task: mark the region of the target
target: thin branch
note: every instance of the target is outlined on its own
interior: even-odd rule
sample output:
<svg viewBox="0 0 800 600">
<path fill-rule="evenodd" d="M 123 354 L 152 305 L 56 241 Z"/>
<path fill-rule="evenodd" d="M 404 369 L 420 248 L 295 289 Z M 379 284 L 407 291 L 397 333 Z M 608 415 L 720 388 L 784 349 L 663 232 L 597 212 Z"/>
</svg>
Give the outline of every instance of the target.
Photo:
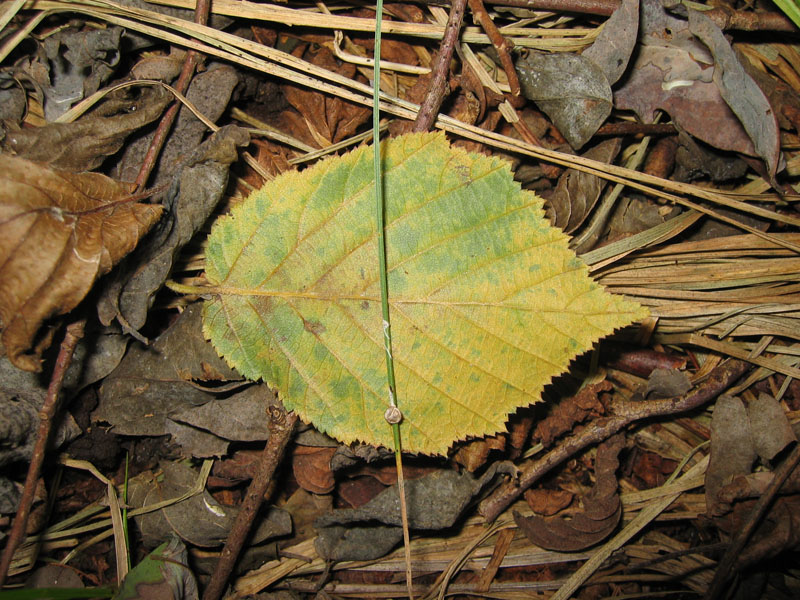
<svg viewBox="0 0 800 600">
<path fill-rule="evenodd" d="M 176 100 L 163 116 L 156 131 L 144 158 L 135 182 L 136 189 L 140 190 L 145 187 L 176 118 L 181 107 L 181 103 Z M 189 50 L 185 57 L 179 77 L 174 87 L 180 94 L 185 95 L 192 79 L 196 68 L 201 59 L 202 55 L 194 50 Z M 206 25 L 210 14 L 211 0 L 197 0 L 194 16 L 194 23 L 201 25 Z"/>
<path fill-rule="evenodd" d="M 758 12 L 751 10 L 735 10 L 725 7 L 717 7 L 703 13 L 716 23 L 722 30 L 759 31 L 777 31 L 798 33 L 798 29 L 789 18 L 779 12 Z M 503 6 L 520 7 L 535 10 L 589 14 L 601 16 L 610 16 L 620 5 L 619 0 L 484 0 L 487 4 Z"/>
<path fill-rule="evenodd" d="M 508 80 L 512 98 L 519 98 L 521 91 L 518 77 L 509 53 L 515 48 L 513 42 L 507 39 L 501 34 L 488 13 L 484 5 L 483 0 L 468 0 L 469 5 L 475 19 L 483 29 L 489 38 L 497 53 L 502 66 Z"/>
<path fill-rule="evenodd" d="M 58 411 L 60 393 L 66 372 L 71 362 L 76 346 L 84 334 L 85 320 L 82 319 L 68 325 L 65 336 L 60 348 L 44 403 L 39 413 L 40 421 L 36 440 L 16 516 L 0 560 L 0 587 L 5 582 L 14 553 L 24 537 L 32 505 L 34 501 L 36 485 L 40 477 L 54 418 Z"/>
<path fill-rule="evenodd" d="M 444 98 L 452 56 L 456 45 L 464 14 L 467 0 L 453 0 L 444 34 L 432 73 L 428 90 L 412 127 L 412 132 L 428 132 L 435 121 Z"/>
<path fill-rule="evenodd" d="M 286 447 L 291 438 L 298 416 L 293 412 L 288 413 L 281 405 L 269 407 L 269 437 L 263 452 L 256 472 L 241 506 L 207 588 L 203 596 L 203 600 L 219 600 L 222 594 L 263 500 L 274 473 L 281 461 Z"/>
<path fill-rule="evenodd" d="M 578 452 L 610 437 L 635 421 L 684 412 L 698 407 L 713 399 L 730 387 L 749 368 L 746 361 L 730 360 L 713 370 L 705 380 L 685 395 L 664 399 L 640 402 L 616 401 L 611 406 L 612 416 L 598 419 L 579 432 L 567 438 L 555 448 L 523 468 L 517 480 L 503 485 L 479 505 L 479 511 L 485 518 L 487 522 L 492 522 L 511 504 L 546 473 Z"/>
</svg>

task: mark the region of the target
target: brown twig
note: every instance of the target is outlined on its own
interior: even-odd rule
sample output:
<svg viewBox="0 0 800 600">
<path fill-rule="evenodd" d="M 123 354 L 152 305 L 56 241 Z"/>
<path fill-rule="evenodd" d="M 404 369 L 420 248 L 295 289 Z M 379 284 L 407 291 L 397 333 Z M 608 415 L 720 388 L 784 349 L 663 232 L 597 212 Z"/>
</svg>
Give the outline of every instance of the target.
<svg viewBox="0 0 800 600">
<path fill-rule="evenodd" d="M 656 123 L 618 122 L 616 123 L 607 123 L 599 128 L 595 135 L 608 136 L 633 135 L 675 135 L 677 131 L 674 125 L 670 123 Z"/>
<path fill-rule="evenodd" d="M 685 395 L 664 399 L 640 402 L 622 401 L 614 401 L 611 408 L 612 416 L 599 419 L 579 432 L 567 438 L 555 448 L 523 468 L 517 481 L 504 484 L 480 504 L 479 511 L 485 518 L 487 522 L 492 522 L 513 502 L 545 474 L 553 468 L 578 452 L 612 436 L 634 421 L 683 412 L 696 408 L 716 397 L 730 387 L 748 368 L 748 363 L 737 360 L 730 360 L 713 370 L 705 380 Z"/>
<path fill-rule="evenodd" d="M 432 73 L 432 75 L 427 93 L 412 127 L 413 132 L 428 132 L 435 121 L 444 98 L 451 60 L 463 19 L 467 0 L 453 0 L 444 34 Z"/>
<path fill-rule="evenodd" d="M 287 413 L 282 406 L 271 406 L 269 410 L 269 438 L 263 452 L 256 472 L 247 492 L 210 581 L 202 600 L 217 600 L 221 597 L 228 579 L 251 528 L 273 475 L 283 456 L 286 447 L 292 435 L 298 416 L 293 412 Z"/>
<path fill-rule="evenodd" d="M 67 370 L 71 363 L 73 354 L 77 344 L 84 335 L 85 320 L 82 319 L 68 325 L 64 339 L 61 344 L 59 352 L 43 405 L 39 413 L 40 422 L 31 460 L 15 518 L 0 560 L 0 587 L 5 582 L 13 555 L 24 537 L 32 505 L 34 501 L 37 483 L 40 477 L 54 418 L 58 411 L 60 393 Z"/>
<path fill-rule="evenodd" d="M 706 600 L 715 600 L 724 594 L 732 570 L 745 545 L 756 528 L 761 522 L 764 515 L 783 484 L 800 462 L 800 444 L 796 444 L 792 451 L 775 471 L 772 479 L 763 493 L 752 509 L 744 526 L 739 529 L 727 549 L 717 568 L 711 585 L 705 597 Z"/>
<path fill-rule="evenodd" d="M 769 31 L 798 32 L 797 28 L 789 18 L 782 14 L 775 12 L 766 12 L 747 10 L 735 10 L 723 7 L 718 7 L 703 13 L 710 18 L 723 30 L 757 31 Z M 488 4 L 504 6 L 520 7 L 535 10 L 589 14 L 601 16 L 610 16 L 619 6 L 619 0 L 484 0 Z"/>
<path fill-rule="evenodd" d="M 176 100 L 163 116 L 156 131 L 144 158 L 135 182 L 136 189 L 140 190 L 145 187 L 180 109 L 182 105 Z M 185 57 L 179 77 L 174 87 L 179 93 L 185 95 L 202 55 L 194 50 L 189 50 Z M 211 0 L 197 0 L 194 16 L 194 22 L 201 25 L 206 25 L 210 14 Z"/>
<path fill-rule="evenodd" d="M 756 31 L 778 31 L 798 33 L 798 29 L 790 19 L 784 15 L 776 12 L 761 12 L 746 10 L 734 10 L 727 7 L 719 6 L 704 13 L 723 30 Z"/>
<path fill-rule="evenodd" d="M 527 8 L 533 10 L 549 11 L 556 12 L 570 12 L 603 16 L 610 16 L 619 6 L 620 0 L 486 0 L 487 4 Z"/>
<path fill-rule="evenodd" d="M 512 98 L 517 99 L 520 95 L 520 86 L 518 77 L 509 53 L 513 50 L 514 46 L 513 42 L 507 39 L 501 34 L 488 13 L 484 5 L 483 0 L 468 0 L 469 5 L 475 19 L 485 32 L 489 38 L 497 53 L 502 66 L 508 80 Z"/>
</svg>

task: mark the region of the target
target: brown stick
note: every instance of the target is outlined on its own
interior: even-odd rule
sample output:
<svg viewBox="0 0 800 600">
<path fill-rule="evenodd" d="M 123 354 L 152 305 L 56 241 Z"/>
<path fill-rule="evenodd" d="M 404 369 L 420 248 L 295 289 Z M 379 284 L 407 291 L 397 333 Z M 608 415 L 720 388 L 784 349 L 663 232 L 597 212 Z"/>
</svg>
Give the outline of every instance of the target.
<svg viewBox="0 0 800 600">
<path fill-rule="evenodd" d="M 164 115 L 152 139 L 135 182 L 136 189 L 140 190 L 145 187 L 180 109 L 182 105 L 176 100 Z M 189 50 L 184 60 L 179 77 L 174 87 L 180 94 L 185 95 L 194 74 L 195 69 L 201 58 L 201 54 L 193 50 Z M 194 22 L 201 25 L 206 25 L 210 11 L 211 0 L 197 0 L 194 16 Z"/>
<path fill-rule="evenodd" d="M 567 438 L 555 448 L 523 468 L 517 481 L 504 484 L 479 505 L 479 511 L 485 518 L 487 522 L 492 522 L 512 503 L 545 474 L 553 468 L 578 452 L 594 444 L 601 442 L 615 434 L 634 421 L 683 412 L 696 408 L 716 397 L 730 387 L 748 368 L 748 363 L 737 360 L 729 360 L 712 371 L 704 381 L 685 395 L 664 399 L 641 402 L 619 401 L 614 402 L 611 408 L 612 416 L 599 419 L 579 432 Z"/>
<path fill-rule="evenodd" d="M 559 12 L 571 12 L 604 16 L 610 16 L 619 5 L 619 0 L 486 0 L 487 4 L 527 8 L 533 10 L 537 10 Z"/>
<path fill-rule="evenodd" d="M 250 530 L 273 475 L 283 456 L 286 447 L 292 435 L 298 416 L 293 412 L 287 413 L 282 406 L 270 406 L 269 411 L 269 438 L 263 452 L 255 475 L 249 487 L 245 498 L 230 532 L 224 548 L 217 563 L 209 584 L 204 593 L 203 600 L 219 600 Z"/>
<path fill-rule="evenodd" d="M 412 127 L 412 132 L 428 132 L 435 121 L 444 98 L 451 60 L 463 19 L 467 0 L 453 0 L 444 34 L 432 73 L 432 75 L 427 93 Z"/>
<path fill-rule="evenodd" d="M 520 86 L 518 77 L 509 53 L 513 50 L 514 44 L 500 33 L 487 11 L 482 0 L 468 0 L 469 5 L 475 19 L 486 33 L 497 52 L 500 62 L 507 77 L 509 86 L 511 91 L 512 98 L 516 98 L 520 96 Z"/>
<path fill-rule="evenodd" d="M 595 135 L 608 136 L 631 135 L 674 135 L 678 132 L 673 124 L 665 123 L 658 123 L 652 124 L 632 122 L 618 122 L 616 123 L 606 123 L 598 129 Z"/>
<path fill-rule="evenodd" d="M 796 444 L 790 453 L 774 473 L 773 478 L 759 499 L 753 507 L 744 526 L 739 529 L 719 563 L 711 585 L 705 596 L 705 600 L 715 600 L 724 594 L 731 572 L 742 550 L 752 534 L 760 523 L 767 510 L 781 487 L 800 461 L 800 444 Z"/>
<path fill-rule="evenodd" d="M 36 486 L 40 476 L 54 419 L 59 407 L 59 397 L 66 372 L 71 362 L 76 345 L 84 335 L 85 320 L 82 319 L 68 325 L 65 336 L 62 342 L 44 402 L 39 414 L 40 421 L 36 440 L 17 512 L 0 560 L 0 587 L 5 582 L 13 555 L 24 537 L 32 505 L 34 501 Z"/>
<path fill-rule="evenodd" d="M 748 10 L 733 10 L 729 8 L 718 7 L 703 13 L 716 23 L 722 30 L 799 32 L 797 28 L 789 18 L 779 12 L 759 12 Z M 602 16 L 610 16 L 620 5 L 620 0 L 484 0 L 486 4 L 502 6 L 520 7 L 534 10 L 588 14 Z"/>
</svg>

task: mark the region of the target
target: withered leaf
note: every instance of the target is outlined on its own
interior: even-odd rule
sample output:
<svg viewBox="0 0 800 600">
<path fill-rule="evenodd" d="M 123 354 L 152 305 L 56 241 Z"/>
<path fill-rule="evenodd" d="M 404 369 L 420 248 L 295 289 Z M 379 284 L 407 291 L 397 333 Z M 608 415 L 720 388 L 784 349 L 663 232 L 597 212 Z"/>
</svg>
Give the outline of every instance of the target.
<svg viewBox="0 0 800 600">
<path fill-rule="evenodd" d="M 233 125 L 228 125 L 221 128 L 198 147 L 190 146 L 194 151 L 181 164 L 164 201 L 168 213 L 148 237 L 148 243 L 126 260 L 115 273 L 113 281 L 108 282 L 98 303 L 98 313 L 102 322 L 108 324 L 117 317 L 126 331 L 138 331 L 144 324 L 154 297 L 169 275 L 178 252 L 204 224 L 224 192 L 228 181 L 229 165 L 238 158 L 237 147 L 245 145 L 250 141 L 246 131 Z"/>
<path fill-rule="evenodd" d="M 553 224 L 568 233 L 575 231 L 584 221 L 591 212 L 606 185 L 606 181 L 594 175 L 574 169 L 567 169 L 560 176 L 556 187 L 552 195 L 546 198 L 547 202 L 546 214 Z M 619 152 L 621 148 L 621 138 L 614 138 L 603 141 L 590 149 L 581 156 L 606 163 L 611 163 Z"/>
<path fill-rule="evenodd" d="M 617 481 L 615 472 L 619 465 L 618 455 L 625 445 L 624 435 L 618 434 L 598 446 L 595 468 L 597 482 L 592 489 L 584 498 L 584 511 L 573 515 L 571 520 L 560 518 L 544 519 L 538 516 L 524 517 L 514 510 L 513 515 L 516 523 L 532 543 L 546 549 L 569 552 L 581 550 L 600 542 L 611 534 L 618 524 L 622 514 L 622 506 L 617 490 Z"/>
<path fill-rule="evenodd" d="M 532 510 L 542 516 L 551 516 L 556 514 L 571 504 L 575 495 L 569 491 L 558 489 L 557 490 L 541 488 L 527 490 L 524 495 L 525 499 Z"/>
<path fill-rule="evenodd" d="M 302 129 L 306 129 L 316 146 L 323 147 L 339 141 L 353 134 L 360 125 L 367 121 L 371 113 L 369 109 L 345 100 L 292 84 L 281 85 L 286 99 L 303 118 L 303 122 L 296 122 L 295 126 L 300 129 L 300 139 L 310 139 Z M 304 57 L 308 61 L 345 77 L 352 78 L 356 73 L 355 65 L 339 62 L 329 49 L 322 47 L 316 47 L 306 50 Z"/>
<path fill-rule="evenodd" d="M 716 402 L 711 423 L 711 440 L 710 461 L 705 477 L 705 494 L 708 513 L 712 515 L 722 515 L 731 508 L 718 497 L 718 491 L 737 476 L 750 474 L 753 463 L 757 457 L 744 404 L 739 398 L 723 395 Z"/>
<path fill-rule="evenodd" d="M 756 83 L 746 72 L 720 29 L 710 18 L 695 10 L 689 10 L 689 28 L 709 49 L 714 57 L 715 63 L 713 79 L 723 98 L 739 119 L 754 145 L 756 152 L 765 161 L 770 176 L 774 176 L 777 169 L 780 156 L 780 144 L 777 118 L 768 100 Z"/>
<path fill-rule="evenodd" d="M 39 369 L 40 349 L 31 350 L 38 330 L 47 318 L 70 311 L 82 300 L 97 278 L 110 270 L 122 257 L 133 249 L 142 235 L 160 218 L 161 206 L 130 202 L 128 188 L 101 174 L 56 171 L 42 165 L 17 157 L 1 155 L 5 168 L 0 178 L 0 309 L 2 341 L 13 364 L 21 369 L 35 371 Z"/>
<path fill-rule="evenodd" d="M 651 373 L 648 378 L 645 396 L 654 395 L 651 397 L 664 398 L 683 395 L 692 388 L 692 384 L 685 371 L 674 369 L 656 368 Z"/>
<path fill-rule="evenodd" d="M 159 187 L 172 181 L 177 171 L 186 161 L 186 156 L 198 147 L 207 135 L 207 127 L 184 105 L 179 112 L 172 131 L 161 152 L 149 183 L 152 187 Z M 198 74 L 193 78 L 186 96 L 199 112 L 215 123 L 227 108 L 232 93 L 240 81 L 238 72 L 231 66 L 212 62 L 206 71 Z M 155 133 L 150 133 L 145 136 L 139 136 L 126 145 L 121 158 L 112 175 L 123 181 L 135 181 L 140 168 Z M 155 5 L 147 4 L 148 10 Z"/>
<path fill-rule="evenodd" d="M 797 441 L 797 438 L 783 408 L 776 398 L 768 394 L 760 393 L 756 398 L 748 402 L 747 409 L 755 450 L 764 461 L 771 461 L 780 452 L 791 443 Z"/>
<path fill-rule="evenodd" d="M 473 473 L 486 463 L 490 453 L 493 450 L 503 451 L 506 447 L 506 436 L 502 434 L 476 439 L 470 440 L 461 444 L 453 456 L 454 461 Z"/>
<path fill-rule="evenodd" d="M 274 400 L 273 396 L 266 386 L 252 385 L 224 399 L 213 399 L 200 406 L 193 406 L 171 416 L 172 421 L 180 422 L 212 433 L 224 439 L 236 441 L 263 441 L 269 438 L 266 415 L 266 409 Z M 214 391 L 212 387 L 209 391 Z"/>
<path fill-rule="evenodd" d="M 621 77 L 625 70 L 636 43 L 639 25 L 639 0 L 622 0 L 620 5 L 604 25 L 602 30 L 592 45 L 584 51 L 582 55 L 597 64 L 607 77 L 609 84 L 613 85 Z"/>
<path fill-rule="evenodd" d="M 166 435 L 168 422 L 173 416 L 185 423 L 199 422 L 199 426 L 213 432 L 217 426 L 211 420 L 211 416 L 201 421 L 188 417 L 187 412 L 213 400 L 213 395 L 195 385 L 193 380 L 201 380 L 210 369 L 229 379 L 238 379 L 238 375 L 219 358 L 213 347 L 203 337 L 200 324 L 200 305 L 190 305 L 175 323 L 148 347 L 133 344 L 118 367 L 107 376 L 98 392 L 99 404 L 92 416 L 95 421 L 102 421 L 113 425 L 115 433 L 126 435 Z M 230 411 L 216 410 L 217 421 L 232 418 Z M 261 386 L 265 395 L 266 388 Z"/>
<path fill-rule="evenodd" d="M 644 122 L 654 122 L 656 109 L 662 109 L 667 112 L 675 124 L 693 136 L 719 149 L 737 152 L 751 156 L 759 155 L 753 141 L 737 115 L 726 102 L 719 86 L 718 64 L 708 47 L 692 34 L 686 21 L 674 17 L 666 11 L 659 0 L 641 0 L 642 9 L 641 40 L 636 59 L 623 83 L 614 93 L 615 107 L 635 111 Z"/>
<path fill-rule="evenodd" d="M 97 168 L 106 158 L 119 150 L 128 136 L 158 118 L 173 96 L 158 86 L 137 101 L 127 103 L 125 112 L 112 116 L 87 116 L 73 123 L 52 123 L 36 128 L 29 128 L 8 132 L 3 144 L 6 149 L 30 160 L 43 162 L 54 168 L 76 171 L 87 171 Z"/>
<path fill-rule="evenodd" d="M 599 397 L 600 393 L 610 391 L 613 385 L 607 380 L 598 383 L 590 384 L 584 387 L 574 396 L 564 399 L 553 408 L 550 415 L 538 423 L 533 434 L 534 438 L 539 439 L 545 447 L 550 446 L 557 437 L 571 430 L 575 424 L 581 422 L 591 416 L 597 416 L 605 413 L 605 408 Z"/>
<path fill-rule="evenodd" d="M 318 518 L 314 525 L 319 535 L 314 545 L 321 557 L 334 560 L 368 560 L 380 557 L 389 552 L 402 538 L 400 507 L 397 485 L 393 485 L 359 508 L 335 510 Z M 407 481 L 405 485 L 409 527 L 413 529 L 437 530 L 452 526 L 473 499 L 494 476 L 509 465 L 499 462 L 493 464 L 481 478 L 476 478 L 467 472 L 459 473 L 451 470 L 443 469 L 414 480 Z"/>
<path fill-rule="evenodd" d="M 159 543 L 167 532 L 172 531 L 184 540 L 200 547 L 215 547 L 223 543 L 240 509 L 221 505 L 207 490 L 156 511 L 143 514 L 135 519 L 145 545 L 150 546 Z M 168 462 L 161 465 L 163 477 L 155 477 L 148 471 L 131 479 L 129 486 L 129 503 L 135 507 L 147 506 L 173 498 L 181 497 L 195 485 L 199 471 L 183 462 Z M 286 511 L 271 507 L 252 535 L 252 543 L 259 543 L 269 538 L 290 533 L 292 528 L 290 516 Z"/>
<path fill-rule="evenodd" d="M 326 494 L 331 492 L 336 484 L 333 472 L 330 467 L 330 460 L 336 451 L 334 447 L 322 447 L 296 446 L 293 453 L 292 466 L 293 473 L 298 484 L 307 491 L 317 494 Z"/>
<path fill-rule="evenodd" d="M 762 474 L 751 474 L 751 468 L 757 456 L 764 461 L 770 461 L 789 444 L 797 439 L 781 405 L 774 397 L 762 393 L 745 405 L 739 398 L 724 396 L 717 400 L 711 424 L 711 457 L 705 480 L 708 511 L 713 515 L 722 515 L 728 511 L 733 500 L 746 494 L 745 490 L 752 484 L 756 486 Z"/>
<path fill-rule="evenodd" d="M 47 389 L 37 374 L 21 371 L 13 366 L 6 357 L 0 357 L 0 468 L 5 472 L 12 463 L 30 462 L 38 434 L 40 420 L 39 413 L 44 403 Z M 70 413 L 66 412 L 64 417 L 60 418 L 50 437 L 50 447 L 55 449 L 72 440 L 81 434 L 81 430 Z M 16 512 L 15 503 L 9 512 Z"/>
<path fill-rule="evenodd" d="M 105 28 L 87 28 L 83 30 L 73 27 L 57 30 L 52 35 L 46 36 L 41 46 L 44 56 L 38 70 L 34 62 L 32 72 L 38 75 L 45 94 L 44 113 L 48 121 L 53 121 L 78 101 L 94 93 L 106 81 L 112 76 L 121 58 L 121 41 L 124 29 L 116 26 Z"/>
<path fill-rule="evenodd" d="M 523 94 L 545 112 L 574 149 L 582 147 L 593 135 L 610 114 L 612 106 L 612 92 L 607 79 L 601 68 L 583 56 L 565 53 L 547 54 L 531 51 L 528 56 L 517 61 L 516 65 Z"/>
</svg>

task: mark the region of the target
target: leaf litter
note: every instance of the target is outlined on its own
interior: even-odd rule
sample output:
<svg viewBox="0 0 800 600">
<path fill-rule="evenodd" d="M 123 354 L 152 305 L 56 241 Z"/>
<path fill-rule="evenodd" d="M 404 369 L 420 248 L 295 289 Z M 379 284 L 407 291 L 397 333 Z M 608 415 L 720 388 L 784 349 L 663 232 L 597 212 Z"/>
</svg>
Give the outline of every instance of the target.
<svg viewBox="0 0 800 600">
<path fill-rule="evenodd" d="M 419 530 L 411 544 L 415 564 L 432 574 L 415 578 L 418 595 L 486 593 L 511 598 L 521 581 L 530 590 L 576 589 L 580 560 L 610 577 L 626 568 L 602 560 L 613 550 L 628 563 L 628 593 L 654 586 L 636 573 L 671 577 L 658 590 L 708 592 L 719 555 L 694 548 L 697 530 L 725 543 L 748 525 L 755 500 L 767 492 L 782 463 L 800 399 L 796 384 L 798 299 L 795 231 L 797 119 L 798 53 L 790 38 L 756 43 L 725 26 L 717 8 L 700 17 L 644 0 L 639 23 L 634 2 L 624 2 L 599 32 L 594 27 L 605 18 L 489 7 L 489 16 L 515 46 L 596 65 L 608 87 L 600 117 L 585 119 L 586 94 L 572 89 L 582 78 L 567 78 L 555 95 L 577 124 L 525 99 L 522 112 L 546 150 L 597 146 L 607 126 L 625 125 L 631 133 L 611 135 L 607 145 L 620 149 L 590 163 L 565 155 L 564 193 L 549 202 L 557 223 L 580 236 L 604 201 L 620 204 L 583 254 L 600 284 L 648 306 L 653 317 L 641 327 L 636 351 L 629 332 L 574 362 L 569 374 L 544 389 L 545 403 L 518 411 L 507 433 L 458 445 L 446 461 L 417 460 L 409 472 L 487 484 L 455 496 L 457 508 L 437 508 L 443 485 L 432 485 L 417 514 L 438 519 L 434 531 Z M 209 30 L 191 25 L 193 12 L 159 5 L 106 3 L 89 9 L 93 19 L 110 21 L 109 29 L 79 28 L 88 11 L 81 3 L 69 3 L 70 26 L 27 46 L 11 47 L 1 81 L 6 152 L 38 152 L 36 159 L 74 172 L 89 169 L 133 182 L 166 97 L 159 92 L 109 97 L 74 123 L 45 124 L 68 108 L 129 71 L 170 80 L 187 56 L 159 39 L 163 34 L 173 45 L 200 33 L 215 61 L 194 77 L 207 91 L 189 91 L 190 101 L 220 126 L 235 122 L 243 112 L 270 125 L 250 134 L 273 136 L 263 157 L 274 175 L 307 159 L 303 153 L 364 131 L 370 69 L 350 62 L 350 56 L 371 57 L 371 11 L 337 6 L 332 15 L 286 6 L 261 5 L 257 14 L 242 6 L 216 2 Z M 112 427 L 109 439 L 149 449 L 149 469 L 168 435 L 186 457 L 220 456 L 218 476 L 208 478 L 207 506 L 224 513 L 239 502 L 236 477 L 253 477 L 232 462 L 268 437 L 264 409 L 276 401 L 262 386 L 245 386 L 202 338 L 195 304 L 161 291 L 167 276 L 194 286 L 205 283 L 202 241 L 209 217 L 262 185 L 256 172 L 245 170 L 235 141 L 224 153 L 196 154 L 195 149 L 207 136 L 203 125 L 186 113 L 149 183 L 170 188 L 148 202 L 128 189 L 114 197 L 167 212 L 151 235 L 139 242 L 142 251 L 97 286 L 107 328 L 84 343 L 76 366 L 97 364 L 64 388 L 75 407 L 91 406 L 99 390 L 101 407 L 90 421 L 76 412 L 75 422 L 84 430 Z M 291 586 L 294 594 L 347 593 L 360 597 L 404 593 L 390 578 L 404 569 L 393 548 L 396 526 L 335 525 L 344 536 L 364 536 L 359 552 L 370 551 L 374 564 L 340 563 L 328 584 L 313 521 L 333 518 L 332 505 L 366 507 L 394 481 L 382 452 L 366 445 L 344 447 L 308 429 L 298 435 L 292 461 L 273 499 L 287 508 L 302 534 L 262 547 L 244 563 L 253 570 L 233 583 L 239 594 Z M 540 549 L 519 533 L 508 509 L 485 531 L 480 508 L 498 497 L 487 475 L 501 459 L 513 458 L 524 471 L 595 434 L 625 411 L 674 401 L 714 387 L 726 356 L 739 357 L 753 367 L 729 393 L 745 407 L 732 422 L 743 434 L 722 424 L 727 400 L 626 431 L 619 465 L 602 468 L 602 438 L 571 452 L 514 507 L 525 520 L 540 512 L 571 530 L 563 544 L 586 543 L 587 522 L 598 537 L 587 549 L 567 552 Z M 600 183 L 619 164 L 625 164 L 647 131 L 621 110 L 632 109 L 647 124 L 661 108 L 663 129 L 653 141 L 682 140 L 677 152 L 663 158 L 657 172 L 730 194 L 776 216 L 748 222 L 735 210 L 727 214 L 767 233 L 769 240 L 706 226 L 703 239 L 692 237 L 698 218 L 658 199 Z M 534 152 L 535 148 L 493 132 L 509 132 L 515 113 L 504 104 L 505 74 L 496 68 L 482 29 L 465 22 L 440 125 L 470 138 L 470 151 L 494 152 L 498 143 Z M 781 575 L 787 591 L 797 582 L 773 559 L 797 547 L 795 473 L 738 562 Z M 384 23 L 397 34 L 382 60 L 431 67 L 438 47 L 436 10 L 388 4 Z M 26 465 L 48 377 L 17 378 L 6 360 L 2 413 L 27 421 L 11 430 L 11 465 Z M 420 74 L 398 71 L 384 76 L 384 116 L 403 115 Z M 30 322 L 58 333 L 53 315 L 92 312 L 95 274 L 82 283 L 84 292 Z M 559 186 L 558 174 L 515 152 L 523 185 L 547 196 Z M 50 339 L 45 329 L 5 351 L 38 362 Z M 709 472 L 675 483 L 669 474 L 709 456 L 709 449 L 692 450 L 711 438 Z M 108 572 L 84 550 L 66 555 L 69 562 L 110 581 Z M 640 539 L 615 547 L 615 538 L 640 516 L 649 519 Z M 115 328 L 115 319 L 130 333 L 141 330 L 155 339 L 149 346 L 127 341 Z M 730 446 L 741 452 L 749 438 L 753 446 L 732 478 Z M 152 432 L 114 436 L 113 431 L 158 422 Z M 194 325 L 172 326 L 175 308 L 194 316 Z M 18 556 L 10 571 L 20 578 L 33 563 Z M 57 443 L 74 453 L 87 433 L 73 442 L 59 432 Z M 347 30 L 340 55 L 329 23 Z M 623 514 L 619 526 L 608 525 L 615 497 Z M 31 12 L 21 12 L 5 28 L 18 31 Z M 53 296 L 44 288 L 32 296 L 40 308 Z M 246 19 L 262 19 L 254 45 Z M 194 561 L 203 586 L 212 569 Z M 663 188 L 698 197 L 697 187 Z M 616 361 L 619 346 L 637 358 Z M 645 181 L 625 170 L 622 183 Z M 147 526 L 156 538 L 172 528 Z M 200 175 L 203 169 L 216 173 L 207 186 Z M 297 484 L 319 495 L 290 493 Z M 622 589 L 601 581 L 606 596 Z M 52 15 L 36 32 L 60 23 Z M 20 487 L 4 475 L 2 490 Z M 245 26 L 226 33 L 218 28 L 235 23 Z M 660 496 L 674 501 L 656 511 Z M 52 49 L 70 49 L 64 61 Z M 163 462 L 163 474 L 180 468 Z M 310 335 L 320 327 L 306 318 Z M 654 366 L 680 370 L 652 373 Z M 485 582 L 470 580 L 483 570 Z"/>
</svg>

